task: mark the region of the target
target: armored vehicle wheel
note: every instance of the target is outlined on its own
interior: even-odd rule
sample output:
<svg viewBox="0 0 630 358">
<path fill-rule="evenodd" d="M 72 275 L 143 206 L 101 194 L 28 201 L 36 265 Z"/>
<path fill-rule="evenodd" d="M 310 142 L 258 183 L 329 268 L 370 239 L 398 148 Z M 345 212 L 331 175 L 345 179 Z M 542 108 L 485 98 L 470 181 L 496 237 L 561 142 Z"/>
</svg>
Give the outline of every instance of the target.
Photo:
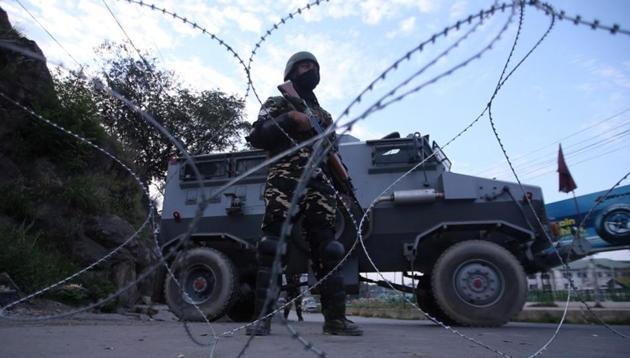
<svg viewBox="0 0 630 358">
<path fill-rule="evenodd" d="M 613 205 L 605 211 L 596 219 L 595 226 L 597 232 L 600 237 L 607 242 L 613 244 L 625 244 L 630 242 L 630 207 L 622 204 L 620 205 Z"/>
<path fill-rule="evenodd" d="M 445 315 L 436 302 L 430 287 L 430 273 L 425 273 L 425 275 L 420 279 L 416 288 L 416 300 L 419 308 L 426 313 L 445 324 L 450 325 L 454 323 L 449 317 Z"/>
<path fill-rule="evenodd" d="M 249 322 L 255 320 L 255 296 L 253 291 L 247 283 L 248 290 L 241 289 L 241 292 L 246 292 L 240 296 L 227 312 L 227 316 L 234 322 Z"/>
<path fill-rule="evenodd" d="M 178 318 L 188 321 L 202 321 L 203 317 L 199 310 L 211 321 L 222 317 L 228 310 L 234 302 L 237 292 L 237 271 L 229 258 L 217 250 L 210 248 L 194 248 L 178 255 L 172 267 L 173 272 L 182 287 L 178 286 L 170 275 L 165 279 L 164 292 L 165 299 L 171 310 Z M 195 308 L 195 304 L 200 309 Z"/>
<path fill-rule="evenodd" d="M 505 323 L 522 309 L 526 298 L 527 286 L 525 273 L 519 261 L 506 249 L 492 242 L 477 240 L 468 240 L 454 245 L 449 248 L 439 257 L 434 266 L 431 281 L 432 292 L 438 305 L 444 313 L 458 324 L 470 326 L 499 326 Z"/>
</svg>

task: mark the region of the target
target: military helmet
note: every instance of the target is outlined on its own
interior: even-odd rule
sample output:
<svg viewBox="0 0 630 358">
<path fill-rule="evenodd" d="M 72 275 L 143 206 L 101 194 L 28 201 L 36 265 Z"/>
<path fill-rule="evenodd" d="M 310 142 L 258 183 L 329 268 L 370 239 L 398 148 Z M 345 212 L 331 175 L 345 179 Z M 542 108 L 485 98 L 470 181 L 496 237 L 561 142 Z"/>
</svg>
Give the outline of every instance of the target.
<svg viewBox="0 0 630 358">
<path fill-rule="evenodd" d="M 311 53 L 307 51 L 303 51 L 295 53 L 291 56 L 287 62 L 284 73 L 284 80 L 286 81 L 291 73 L 295 65 L 299 62 L 308 60 L 313 61 L 319 68 L 319 64 L 315 56 Z"/>
</svg>

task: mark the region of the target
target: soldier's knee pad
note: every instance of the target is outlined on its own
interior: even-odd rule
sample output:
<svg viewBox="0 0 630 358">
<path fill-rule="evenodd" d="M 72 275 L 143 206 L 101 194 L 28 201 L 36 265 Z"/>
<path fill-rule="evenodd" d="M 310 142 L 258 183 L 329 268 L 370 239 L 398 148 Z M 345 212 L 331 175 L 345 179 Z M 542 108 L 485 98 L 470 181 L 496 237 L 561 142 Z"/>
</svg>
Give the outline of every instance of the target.
<svg viewBox="0 0 630 358">
<path fill-rule="evenodd" d="M 284 249 L 285 245 L 280 243 L 279 238 L 274 236 L 263 236 L 258 244 L 257 253 L 258 260 L 260 265 L 265 266 L 272 266 L 276 253 L 280 253 L 281 257 L 285 254 Z"/>
<path fill-rule="evenodd" d="M 333 268 L 345 255 L 345 249 L 344 245 L 340 242 L 336 240 L 332 240 L 322 244 L 320 251 L 321 258 L 324 268 L 328 270 Z"/>
</svg>

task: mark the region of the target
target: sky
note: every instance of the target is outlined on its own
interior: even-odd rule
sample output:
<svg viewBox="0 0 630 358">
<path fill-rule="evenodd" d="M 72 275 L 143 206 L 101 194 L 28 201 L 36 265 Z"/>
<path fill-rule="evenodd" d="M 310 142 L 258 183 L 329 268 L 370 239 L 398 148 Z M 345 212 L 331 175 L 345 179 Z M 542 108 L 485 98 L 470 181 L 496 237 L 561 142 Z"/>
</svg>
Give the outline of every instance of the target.
<svg viewBox="0 0 630 358">
<path fill-rule="evenodd" d="M 576 196 L 610 188 L 630 170 L 630 36 L 575 25 L 567 20 L 556 21 L 550 33 L 503 85 L 493 101 L 492 113 L 499 136 L 522 182 L 542 187 L 547 203 L 569 198 L 571 194 L 559 193 L 556 166 L 558 144 L 562 144 L 567 163 L 578 186 Z M 258 49 L 252 63 L 251 77 L 260 100 L 277 93 L 275 87 L 282 81 L 284 66 L 290 54 L 307 49 L 318 57 L 322 81 L 315 92 L 324 107 L 337 119 L 355 97 L 395 61 L 456 22 L 491 6 L 493 1 L 448 0 L 332 0 L 306 10 L 274 29 L 274 25 L 284 16 L 306 5 L 307 1 L 281 0 L 158 1 L 154 4 L 195 22 L 229 45 L 247 63 L 254 46 L 267 31 L 272 30 Z M 490 49 L 449 75 L 431 83 L 432 79 L 475 56 L 497 36 L 510 17 L 510 11 L 498 12 L 478 24 L 476 19 L 422 47 L 372 88 L 341 122 L 354 119 L 385 94 L 424 67 L 431 65 L 398 93 L 428 82 L 422 89 L 354 124 L 351 134 L 363 140 L 379 138 L 391 132 L 429 134 L 439 145 L 444 145 L 470 124 L 482 112 L 493 93 L 518 32 L 518 41 L 508 71 L 525 56 L 548 28 L 552 18 L 528 5 L 525 10 L 521 31 L 517 32 L 519 13 Z M 158 11 L 120 0 L 105 0 L 136 45 L 156 58 L 163 68 L 171 69 L 186 84 L 199 90 L 213 89 L 244 96 L 247 85 L 245 71 L 230 53 L 208 35 Z M 14 0 L 2 0 L 0 4 L 20 31 L 40 45 L 51 64 L 62 63 L 69 68 L 78 69 L 80 65 L 93 65 L 97 58 L 93 49 L 106 40 L 121 42 L 126 38 L 102 0 L 21 0 L 22 5 L 58 40 L 60 47 Z M 452 162 L 454 172 L 514 181 L 486 115 L 444 150 Z M 583 1 L 579 0 L 555 0 L 548 3 L 569 15 L 630 29 L 630 2 L 622 0 Z M 260 104 L 255 96 L 248 95 L 246 111 L 248 121 L 255 121 Z M 623 250 L 617 257 L 630 259 L 628 252 Z"/>
</svg>

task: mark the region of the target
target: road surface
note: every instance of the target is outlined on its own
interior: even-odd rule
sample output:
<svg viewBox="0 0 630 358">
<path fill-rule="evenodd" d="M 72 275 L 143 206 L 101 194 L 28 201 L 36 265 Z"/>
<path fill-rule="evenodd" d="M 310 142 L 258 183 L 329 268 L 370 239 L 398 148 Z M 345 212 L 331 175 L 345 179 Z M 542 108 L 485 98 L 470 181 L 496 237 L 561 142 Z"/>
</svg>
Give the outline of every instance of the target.
<svg viewBox="0 0 630 358">
<path fill-rule="evenodd" d="M 169 320 L 163 321 L 143 320 L 133 317 L 118 315 L 92 315 L 79 316 L 72 319 L 32 323 L 0 321 L 0 357 L 20 358 L 49 357 L 82 358 L 144 357 L 185 358 L 210 356 L 210 348 L 197 346 L 188 337 L 182 323 Z M 498 355 L 427 321 L 415 321 L 352 317 L 366 331 L 363 337 L 325 336 L 321 334 L 322 317 L 318 314 L 305 314 L 305 322 L 290 321 L 292 325 L 307 339 L 327 353 L 327 357 L 395 358 L 444 357 L 490 357 Z M 554 342 L 543 355 L 549 357 L 630 357 L 630 341 L 615 335 L 602 326 L 566 324 L 562 329 Z M 511 323 L 501 328 L 460 328 L 461 332 L 513 357 L 527 357 L 536 351 L 553 335 L 555 324 Z M 278 323 L 274 323 L 271 336 L 255 338 L 243 357 L 312 357 L 316 355 L 305 351 L 300 343 L 291 337 L 286 328 Z M 233 336 L 219 339 L 213 357 L 236 357 L 248 338 L 240 331 Z M 191 332 L 197 339 L 208 341 L 212 335 L 208 326 L 200 323 L 190 324 Z M 240 325 L 229 321 L 211 324 L 218 334 Z M 621 332 L 630 336 L 630 326 L 614 326 Z"/>
</svg>

